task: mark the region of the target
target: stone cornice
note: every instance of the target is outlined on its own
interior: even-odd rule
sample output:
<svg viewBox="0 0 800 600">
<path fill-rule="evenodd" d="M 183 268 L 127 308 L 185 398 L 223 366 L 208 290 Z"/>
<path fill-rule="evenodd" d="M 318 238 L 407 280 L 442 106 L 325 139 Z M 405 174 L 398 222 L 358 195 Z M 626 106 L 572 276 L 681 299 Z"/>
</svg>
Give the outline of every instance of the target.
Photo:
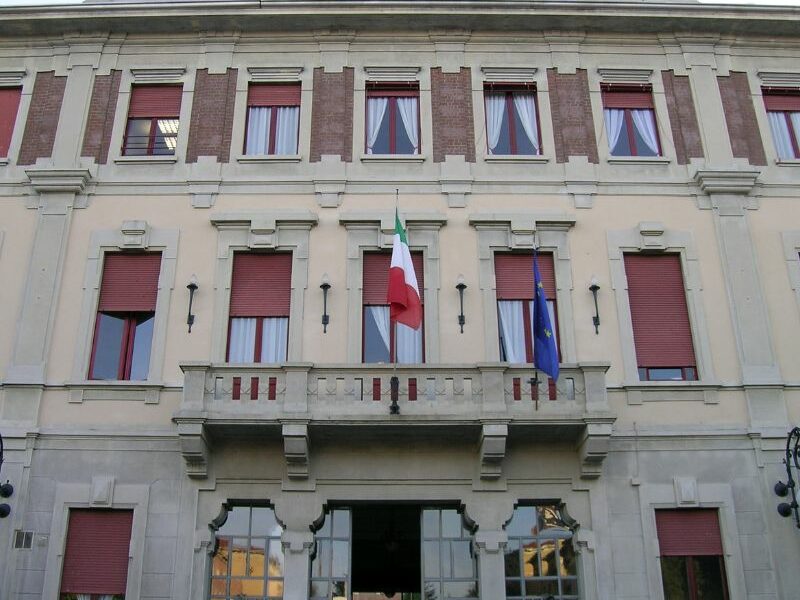
<svg viewBox="0 0 800 600">
<path fill-rule="evenodd" d="M 24 171 L 29 179 L 32 187 L 35 191 L 40 193 L 53 192 L 67 192 L 78 193 L 82 192 L 87 182 L 91 179 L 91 175 L 89 171 L 84 169 L 29 169 Z"/>
<path fill-rule="evenodd" d="M 760 173 L 758 170 L 743 171 L 735 170 L 698 170 L 695 174 L 694 178 L 702 191 L 708 194 L 720 193 L 729 194 L 749 194 L 752 190 Z"/>
</svg>

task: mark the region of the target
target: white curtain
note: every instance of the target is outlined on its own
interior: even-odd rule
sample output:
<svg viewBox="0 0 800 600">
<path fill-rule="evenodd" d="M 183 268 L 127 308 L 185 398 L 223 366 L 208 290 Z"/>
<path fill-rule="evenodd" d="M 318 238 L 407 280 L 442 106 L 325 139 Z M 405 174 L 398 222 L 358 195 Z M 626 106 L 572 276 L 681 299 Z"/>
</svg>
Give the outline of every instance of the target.
<svg viewBox="0 0 800 600">
<path fill-rule="evenodd" d="M 506 361 L 510 363 L 526 363 L 526 356 L 524 323 L 523 308 L 523 301 L 511 301 L 507 300 L 503 301 L 499 300 L 498 305 L 500 332 Z"/>
<path fill-rule="evenodd" d="M 555 302 L 551 299 L 546 301 L 550 323 L 556 348 L 558 348 L 557 329 L 555 310 Z M 531 328 L 531 339 L 533 339 L 534 320 L 533 309 L 535 300 L 532 300 L 529 304 Z"/>
<path fill-rule="evenodd" d="M 228 363 L 252 363 L 254 360 L 254 356 L 256 329 L 256 318 L 231 318 L 230 331 L 229 352 Z"/>
<path fill-rule="evenodd" d="M 794 132 L 795 140 L 800 147 L 800 112 L 790 112 L 790 118 Z M 795 158 L 800 158 L 800 156 L 796 156 Z"/>
<path fill-rule="evenodd" d="M 791 134 L 783 112 L 774 112 L 770 111 L 767 114 L 778 156 L 781 159 L 790 159 L 794 158 L 794 152 L 791 140 Z M 800 125 L 800 113 L 792 113 L 792 120 L 797 132 L 797 125 Z M 794 119 L 795 116 L 799 119 Z"/>
<path fill-rule="evenodd" d="M 648 109 L 632 109 L 631 114 L 633 122 L 639 134 L 654 156 L 659 154 L 658 141 L 654 116 L 653 111 Z"/>
<path fill-rule="evenodd" d="M 246 155 L 260 155 L 267 154 L 270 134 L 271 109 L 268 107 L 249 107 L 246 140 Z"/>
<path fill-rule="evenodd" d="M 288 339 L 288 318 L 284 317 L 271 317 L 263 319 L 262 334 L 261 363 L 276 363 L 285 362 L 286 358 Z"/>
<path fill-rule="evenodd" d="M 98 598 L 98 600 L 113 600 L 114 596 L 115 595 L 100 595 Z"/>
<path fill-rule="evenodd" d="M 534 99 L 534 94 L 513 94 L 513 98 L 515 107 L 526 135 L 534 149 L 534 154 L 539 154 L 538 128 L 536 116 L 536 111 Z"/>
<path fill-rule="evenodd" d="M 278 107 L 277 112 L 276 132 L 275 141 L 275 155 L 293 155 L 297 154 L 299 116 L 300 110 L 299 106 L 292 106 L 288 107 Z"/>
<path fill-rule="evenodd" d="M 503 117 L 505 113 L 505 99 L 504 95 L 494 94 L 488 94 L 485 99 L 487 130 L 487 140 L 490 154 L 492 155 L 499 142 L 502 125 Z"/>
<path fill-rule="evenodd" d="M 396 341 L 396 362 L 400 364 L 411 364 L 422 363 L 422 344 L 423 326 L 416 330 L 397 322 L 395 331 Z"/>
<path fill-rule="evenodd" d="M 367 121 L 366 125 L 367 133 L 367 154 L 372 154 L 374 145 L 377 139 L 380 128 L 383 121 L 388 103 L 388 98 L 382 97 L 371 97 L 367 99 Z"/>
<path fill-rule="evenodd" d="M 390 314 L 388 306 L 366 306 L 367 311 L 375 323 L 387 352 L 387 356 L 389 355 L 390 343 Z"/>
<path fill-rule="evenodd" d="M 413 154 L 417 154 L 419 147 L 418 122 L 418 99 L 414 97 L 407 97 L 403 98 L 397 98 L 397 108 L 400 113 L 406 134 L 413 146 Z"/>
<path fill-rule="evenodd" d="M 624 122 L 624 109 L 604 109 L 604 116 L 609 148 L 609 152 L 613 154 L 613 151 L 618 141 Z"/>
<path fill-rule="evenodd" d="M 89 594 L 76 594 L 76 600 L 91 600 L 91 595 Z M 112 596 L 107 596 L 107 598 L 112 598 Z M 105 600 L 106 596 L 103 597 Z"/>
</svg>

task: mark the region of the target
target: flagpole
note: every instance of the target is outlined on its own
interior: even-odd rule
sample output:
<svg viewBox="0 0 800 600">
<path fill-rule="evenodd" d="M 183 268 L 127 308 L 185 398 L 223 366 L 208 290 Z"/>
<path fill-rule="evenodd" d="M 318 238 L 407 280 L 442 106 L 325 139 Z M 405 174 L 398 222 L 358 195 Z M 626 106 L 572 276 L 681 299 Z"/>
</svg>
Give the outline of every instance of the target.
<svg viewBox="0 0 800 600">
<path fill-rule="evenodd" d="M 393 369 L 390 381 L 390 393 L 391 397 L 390 414 L 399 414 L 398 395 L 399 397 L 399 379 L 397 375 L 397 321 L 392 321 L 390 315 L 390 326 L 392 329 L 390 333 L 393 339 L 392 360 Z M 399 188 L 396 188 L 395 203 L 396 213 L 396 217 L 399 218 Z"/>
</svg>

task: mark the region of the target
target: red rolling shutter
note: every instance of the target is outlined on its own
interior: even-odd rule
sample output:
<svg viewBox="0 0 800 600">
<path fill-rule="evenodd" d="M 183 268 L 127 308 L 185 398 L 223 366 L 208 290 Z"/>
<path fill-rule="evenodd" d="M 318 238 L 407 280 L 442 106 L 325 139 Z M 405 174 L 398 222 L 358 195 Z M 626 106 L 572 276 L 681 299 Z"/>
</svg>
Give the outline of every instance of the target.
<svg viewBox="0 0 800 600">
<path fill-rule="evenodd" d="M 657 531 L 661 556 L 686 556 L 723 555 L 723 550 L 717 511 L 716 509 L 678 509 L 674 510 L 656 510 L 656 519 Z"/>
<path fill-rule="evenodd" d="M 684 285 L 679 254 L 656 255 L 625 254 L 624 259 L 628 285 L 628 291 L 638 367 L 681 367 L 696 366 Z"/>
<path fill-rule="evenodd" d="M 155 312 L 161 259 L 161 253 L 144 253 L 138 254 L 110 253 L 105 255 L 102 280 L 98 310 L 109 312 Z"/>
<path fill-rule="evenodd" d="M 800 94 L 791 91 L 781 92 L 768 92 L 764 91 L 764 97 L 765 106 L 768 111 L 784 111 L 791 112 L 800 111 Z"/>
<path fill-rule="evenodd" d="M 534 296 L 533 291 L 533 269 L 532 254 L 522 254 L 496 253 L 495 258 L 495 272 L 497 296 L 498 300 L 532 300 Z M 556 299 L 556 292 L 553 257 L 551 253 L 537 254 L 537 261 L 547 299 Z"/>
<path fill-rule="evenodd" d="M 652 91 L 648 90 L 642 90 L 638 88 L 633 89 L 621 87 L 605 87 L 602 91 L 602 97 L 603 107 L 609 109 L 615 108 L 644 109 L 653 109 Z"/>
<path fill-rule="evenodd" d="M 150 118 L 154 117 L 175 118 L 179 117 L 181 104 L 182 86 L 178 85 L 162 85 L 158 86 L 133 86 L 130 101 L 128 114 L 129 118 Z"/>
<path fill-rule="evenodd" d="M 133 510 L 110 510 L 70 509 L 67 536 L 62 572 L 61 593 L 121 595 L 126 591 Z"/>
<path fill-rule="evenodd" d="M 7 157 L 16 119 L 21 95 L 21 88 L 0 88 L 0 157 Z"/>
<path fill-rule="evenodd" d="M 370 252 L 363 255 L 363 267 L 362 300 L 364 305 L 387 305 L 388 280 L 391 257 L 391 252 Z M 411 252 L 412 261 L 417 279 L 417 283 L 420 294 L 420 300 L 424 304 L 424 280 L 423 257 L 422 252 Z"/>
<path fill-rule="evenodd" d="M 288 317 L 290 309 L 292 253 L 263 254 L 249 253 L 235 253 L 234 259 L 230 301 L 230 317 Z"/>
<path fill-rule="evenodd" d="M 301 90 L 300 84 L 250 84 L 248 91 L 248 96 L 247 105 L 264 107 L 271 106 L 299 106 L 301 98 L 300 94 Z"/>
</svg>

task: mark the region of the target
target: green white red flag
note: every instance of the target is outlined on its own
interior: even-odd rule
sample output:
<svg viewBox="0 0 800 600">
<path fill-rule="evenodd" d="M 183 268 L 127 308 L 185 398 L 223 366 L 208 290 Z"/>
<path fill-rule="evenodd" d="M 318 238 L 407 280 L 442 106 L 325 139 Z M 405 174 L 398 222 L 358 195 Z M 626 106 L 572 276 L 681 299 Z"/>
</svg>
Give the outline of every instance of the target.
<svg viewBox="0 0 800 600">
<path fill-rule="evenodd" d="M 390 267 L 387 300 L 390 306 L 390 321 L 401 323 L 416 330 L 420 327 L 422 319 L 422 310 L 418 286 L 405 231 L 396 210 L 395 231 L 393 241 L 393 248 Z"/>
</svg>

